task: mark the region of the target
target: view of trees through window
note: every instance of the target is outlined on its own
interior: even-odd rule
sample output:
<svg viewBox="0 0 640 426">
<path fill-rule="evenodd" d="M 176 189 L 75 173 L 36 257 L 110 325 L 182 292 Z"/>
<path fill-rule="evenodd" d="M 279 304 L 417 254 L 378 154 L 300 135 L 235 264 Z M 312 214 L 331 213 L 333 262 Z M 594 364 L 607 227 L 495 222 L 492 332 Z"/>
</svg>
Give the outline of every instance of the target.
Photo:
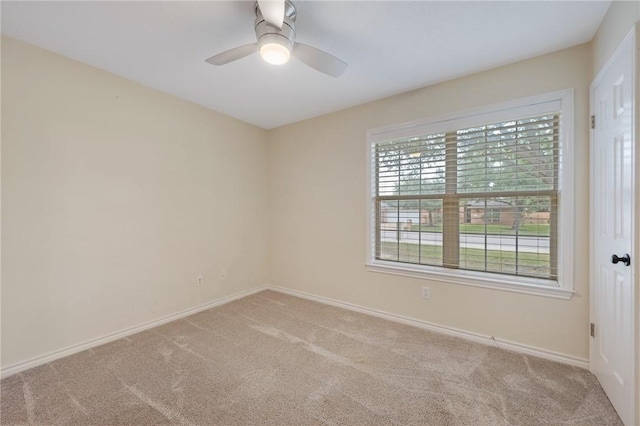
<svg viewBox="0 0 640 426">
<path fill-rule="evenodd" d="M 376 143 L 373 147 L 376 251 L 376 258 L 381 260 L 554 279 L 557 275 L 557 241 L 559 145 L 559 113 L 477 126 L 440 133 Z"/>
</svg>

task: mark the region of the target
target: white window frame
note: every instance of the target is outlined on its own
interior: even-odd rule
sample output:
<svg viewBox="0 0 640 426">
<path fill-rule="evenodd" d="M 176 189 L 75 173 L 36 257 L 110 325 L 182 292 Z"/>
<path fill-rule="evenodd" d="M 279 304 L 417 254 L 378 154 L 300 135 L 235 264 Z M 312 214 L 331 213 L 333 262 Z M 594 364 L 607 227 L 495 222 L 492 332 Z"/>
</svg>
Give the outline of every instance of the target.
<svg viewBox="0 0 640 426">
<path fill-rule="evenodd" d="M 371 129 L 367 130 L 367 191 L 366 198 L 367 208 L 366 231 L 367 252 L 365 265 L 368 271 L 438 281 L 446 283 L 488 288 L 562 299 L 570 299 L 574 292 L 574 236 L 575 232 L 574 215 L 575 206 L 574 191 L 574 89 L 567 89 L 561 91 L 553 92 L 436 116 L 406 123 Z M 548 113 L 561 112 L 559 137 L 560 149 L 559 180 L 558 197 L 559 201 L 558 222 L 558 273 L 557 280 L 516 276 L 485 272 L 386 261 L 375 258 L 375 183 L 372 149 L 375 143 L 390 140 L 444 132 L 493 122 L 506 121 L 531 115 Z"/>
</svg>

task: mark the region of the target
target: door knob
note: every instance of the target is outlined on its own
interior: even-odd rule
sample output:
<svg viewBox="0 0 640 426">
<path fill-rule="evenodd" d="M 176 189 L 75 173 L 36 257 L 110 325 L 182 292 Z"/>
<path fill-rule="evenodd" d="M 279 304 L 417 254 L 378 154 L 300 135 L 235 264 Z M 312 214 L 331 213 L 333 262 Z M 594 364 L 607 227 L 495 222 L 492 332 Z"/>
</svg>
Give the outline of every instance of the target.
<svg viewBox="0 0 640 426">
<path fill-rule="evenodd" d="M 630 264 L 631 263 L 629 254 L 625 254 L 624 256 L 620 257 L 614 254 L 612 257 L 612 262 L 613 264 L 617 264 L 619 262 L 623 262 L 625 266 L 629 266 Z"/>
</svg>

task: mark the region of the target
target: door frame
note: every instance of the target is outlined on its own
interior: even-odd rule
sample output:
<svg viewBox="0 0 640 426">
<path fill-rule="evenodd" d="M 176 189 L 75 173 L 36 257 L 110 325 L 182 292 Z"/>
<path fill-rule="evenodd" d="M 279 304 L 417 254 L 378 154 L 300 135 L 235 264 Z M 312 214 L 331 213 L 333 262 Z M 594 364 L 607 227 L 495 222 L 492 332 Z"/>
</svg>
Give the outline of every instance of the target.
<svg viewBox="0 0 640 426">
<path fill-rule="evenodd" d="M 594 97 L 594 88 L 600 84 L 614 62 L 623 52 L 626 48 L 630 48 L 633 66 L 632 79 L 632 93 L 634 93 L 632 123 L 634 162 L 632 169 L 633 182 L 636 182 L 632 207 L 633 214 L 632 227 L 633 242 L 630 248 L 632 275 L 632 334 L 634 341 L 631 346 L 633 350 L 632 359 L 632 373 L 633 379 L 632 390 L 635 397 L 633 399 L 635 406 L 632 411 L 635 417 L 630 424 L 640 424 L 640 405 L 638 401 L 640 394 L 640 263 L 638 258 L 640 254 L 640 182 L 640 139 L 640 130 L 638 120 L 638 113 L 640 105 L 640 23 L 636 23 L 620 44 L 616 50 L 599 72 L 592 82 L 589 89 L 590 113 L 591 117 L 595 114 Z M 594 299 L 593 301 L 595 275 L 592 266 L 590 266 L 590 322 L 594 323 Z M 590 371 L 593 372 L 593 362 L 594 356 L 593 339 L 589 337 L 589 363 Z M 590 214 L 590 246 L 595 248 L 593 214 Z M 593 155 L 590 155 L 590 188 L 594 188 L 594 162 Z M 594 139 L 594 132 L 590 130 L 590 152 L 593 153 Z M 595 265 L 594 250 L 590 249 L 590 265 Z M 591 196 L 590 205 L 591 212 L 595 211 L 596 206 Z"/>
</svg>

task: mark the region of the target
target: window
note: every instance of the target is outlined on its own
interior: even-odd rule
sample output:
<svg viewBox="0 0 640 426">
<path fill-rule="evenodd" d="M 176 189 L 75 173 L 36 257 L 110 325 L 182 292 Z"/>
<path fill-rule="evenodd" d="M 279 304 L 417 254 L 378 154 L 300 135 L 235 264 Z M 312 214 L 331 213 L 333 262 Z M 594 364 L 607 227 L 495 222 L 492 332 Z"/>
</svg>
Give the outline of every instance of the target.
<svg viewBox="0 0 640 426">
<path fill-rule="evenodd" d="M 570 267 L 560 268 L 561 258 L 570 259 L 572 235 L 571 212 L 571 162 L 569 156 L 569 137 L 572 125 L 571 92 L 567 91 L 512 102 L 415 123 L 370 131 L 368 137 L 370 157 L 370 188 L 369 265 L 374 271 L 398 273 L 475 285 L 504 288 L 522 292 L 540 293 L 560 297 L 570 297 L 572 288 Z"/>
</svg>

